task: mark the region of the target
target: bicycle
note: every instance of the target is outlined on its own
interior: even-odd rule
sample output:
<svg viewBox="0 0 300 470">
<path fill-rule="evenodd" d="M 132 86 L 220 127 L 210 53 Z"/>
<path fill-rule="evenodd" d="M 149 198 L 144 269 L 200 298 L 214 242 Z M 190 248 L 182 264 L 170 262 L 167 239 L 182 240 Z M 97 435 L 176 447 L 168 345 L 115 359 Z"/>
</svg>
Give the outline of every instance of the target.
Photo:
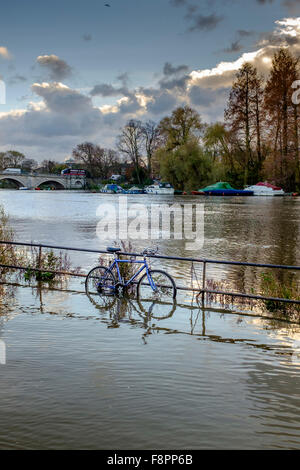
<svg viewBox="0 0 300 470">
<path fill-rule="evenodd" d="M 125 260 L 119 259 L 117 255 L 121 252 L 121 248 L 116 248 L 108 247 L 107 252 L 115 256 L 113 263 L 107 268 L 103 266 L 98 266 L 92 269 L 87 275 L 85 283 L 85 287 L 87 294 L 97 294 L 106 296 L 119 295 L 123 295 L 128 287 L 135 283 L 139 275 L 146 271 L 143 275 L 137 282 L 137 295 L 139 299 L 144 299 L 158 301 L 166 301 L 169 299 L 176 299 L 177 291 L 176 285 L 172 277 L 164 271 L 160 270 L 153 270 L 148 266 L 147 257 L 156 255 L 159 250 L 147 249 L 142 253 L 143 259 L 140 261 L 135 259 Z M 120 271 L 120 263 L 139 264 L 141 265 L 140 269 L 126 282 L 122 277 Z M 114 274 L 115 270 L 117 273 L 117 280 Z"/>
</svg>

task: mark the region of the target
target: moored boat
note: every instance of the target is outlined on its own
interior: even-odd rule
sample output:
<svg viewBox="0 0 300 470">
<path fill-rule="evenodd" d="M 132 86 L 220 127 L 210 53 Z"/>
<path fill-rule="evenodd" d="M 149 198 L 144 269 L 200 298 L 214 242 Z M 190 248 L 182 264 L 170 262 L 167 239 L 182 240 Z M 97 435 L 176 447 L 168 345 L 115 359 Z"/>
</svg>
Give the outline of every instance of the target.
<svg viewBox="0 0 300 470">
<path fill-rule="evenodd" d="M 164 195 L 174 195 L 175 191 L 171 184 L 169 183 L 161 183 L 157 184 L 154 184 L 146 188 L 146 192 L 147 194 Z"/>
<path fill-rule="evenodd" d="M 199 190 L 199 192 L 203 192 L 205 195 L 210 196 L 253 196 L 253 191 L 249 190 L 240 190 L 232 188 L 232 186 L 227 182 L 219 182 L 215 184 Z"/>
<path fill-rule="evenodd" d="M 194 195 L 205 195 L 204 191 L 191 191 L 191 194 Z"/>
<path fill-rule="evenodd" d="M 246 188 L 246 190 L 253 191 L 254 196 L 284 196 L 285 194 L 284 190 L 281 188 L 273 185 L 267 182 L 261 182 L 254 185 Z"/>
<path fill-rule="evenodd" d="M 110 194 L 126 194 L 127 192 L 121 187 L 115 184 L 108 184 L 104 186 L 104 188 L 99 192 L 103 193 Z"/>
<path fill-rule="evenodd" d="M 144 189 L 142 189 L 137 187 L 134 187 L 130 188 L 127 192 L 127 194 L 143 194 L 145 193 Z"/>
</svg>

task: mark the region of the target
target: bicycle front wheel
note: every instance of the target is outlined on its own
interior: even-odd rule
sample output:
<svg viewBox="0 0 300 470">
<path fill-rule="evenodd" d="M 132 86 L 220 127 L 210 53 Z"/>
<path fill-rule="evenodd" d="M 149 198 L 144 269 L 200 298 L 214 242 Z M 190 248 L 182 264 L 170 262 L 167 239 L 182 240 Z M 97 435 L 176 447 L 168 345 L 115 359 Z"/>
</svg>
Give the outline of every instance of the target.
<svg viewBox="0 0 300 470">
<path fill-rule="evenodd" d="M 172 301 L 176 298 L 177 292 L 176 286 L 174 281 L 172 277 L 164 271 L 156 270 L 152 270 L 148 272 L 152 281 L 150 283 L 146 273 L 139 281 L 137 289 L 137 295 L 140 300 L 145 300 L 163 302 L 168 302 Z"/>
<path fill-rule="evenodd" d="M 85 285 L 86 293 L 90 295 L 102 294 L 103 295 L 113 295 L 115 291 L 115 286 L 116 282 L 114 276 L 111 271 L 101 265 L 100 267 L 96 267 L 90 271 L 86 278 Z"/>
</svg>

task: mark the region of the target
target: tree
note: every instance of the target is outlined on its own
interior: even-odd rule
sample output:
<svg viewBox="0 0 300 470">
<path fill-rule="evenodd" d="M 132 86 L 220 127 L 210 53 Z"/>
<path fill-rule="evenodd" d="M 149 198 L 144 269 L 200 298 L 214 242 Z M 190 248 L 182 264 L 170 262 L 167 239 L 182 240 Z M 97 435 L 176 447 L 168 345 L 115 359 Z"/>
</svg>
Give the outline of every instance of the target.
<svg viewBox="0 0 300 470">
<path fill-rule="evenodd" d="M 94 174 L 95 152 L 96 154 L 97 150 L 96 146 L 92 143 L 88 142 L 83 142 L 85 143 L 80 144 L 74 149 L 73 150 L 72 154 L 75 159 L 76 160 L 83 163 L 87 170 L 92 174 Z"/>
<path fill-rule="evenodd" d="M 299 118 L 298 105 L 294 104 L 292 100 L 293 89 L 292 85 L 297 79 L 299 75 L 298 68 L 298 60 L 292 56 L 288 49 L 281 49 L 274 54 L 271 71 L 266 85 L 264 107 L 269 130 L 270 143 L 272 147 L 272 152 L 271 157 L 275 180 L 289 189 L 293 188 L 295 184 L 300 185 L 299 140 L 298 134 Z"/>
<path fill-rule="evenodd" d="M 255 180 L 258 176 L 258 169 L 262 162 L 261 147 L 261 124 L 262 102 L 262 78 L 258 76 L 257 70 L 251 63 L 245 63 L 237 73 L 233 84 L 225 114 L 225 120 L 231 132 L 235 134 L 242 150 L 244 171 L 244 185 L 248 184 L 250 170 L 252 170 L 252 178 Z"/>
<path fill-rule="evenodd" d="M 15 168 L 20 167 L 25 159 L 25 157 L 22 153 L 17 151 L 12 150 L 7 152 L 6 153 L 6 157 L 10 167 Z"/>
<path fill-rule="evenodd" d="M 37 164 L 36 160 L 32 159 L 25 159 L 22 163 L 21 168 L 22 166 L 22 169 L 28 172 L 30 172 L 34 170 L 37 166 Z"/>
<path fill-rule="evenodd" d="M 118 137 L 117 142 L 117 147 L 120 152 L 126 156 L 129 157 L 130 161 L 134 164 L 136 172 L 138 183 L 141 184 L 140 168 L 142 161 L 142 148 L 144 140 L 144 134 L 142 124 L 140 121 L 134 120 L 130 120 L 124 127 L 121 133 Z"/>
<path fill-rule="evenodd" d="M 47 173 L 51 174 L 56 173 L 56 169 L 58 165 L 59 164 L 55 161 L 51 160 L 44 160 L 41 164 L 42 169 Z"/>
<path fill-rule="evenodd" d="M 158 127 L 159 132 L 162 137 L 167 148 L 171 150 L 186 144 L 191 139 L 199 139 L 204 126 L 198 113 L 193 109 L 187 106 L 179 107 L 173 111 L 171 117 L 166 117 L 161 120 Z"/>
<path fill-rule="evenodd" d="M 73 150 L 73 155 L 76 160 L 88 171 L 92 178 L 96 178 L 107 179 L 112 171 L 114 171 L 120 167 L 120 161 L 118 153 L 116 151 L 109 149 L 104 149 L 99 146 L 89 142 L 84 143 L 80 144 Z"/>
<path fill-rule="evenodd" d="M 22 166 L 22 162 L 25 160 L 25 156 L 21 153 L 17 151 L 11 150 L 12 151 L 2 152 L 0 154 L 0 170 L 2 171 L 7 168 L 17 168 Z"/>
<path fill-rule="evenodd" d="M 147 158 L 147 166 L 148 174 L 151 178 L 152 170 L 152 159 L 154 154 L 162 143 L 162 141 L 159 128 L 154 121 L 148 120 L 142 127 L 142 132 L 144 137 L 144 141 Z"/>
<path fill-rule="evenodd" d="M 212 160 L 199 145 L 196 139 L 190 139 L 188 142 L 172 151 L 169 151 L 166 147 L 162 148 L 157 151 L 157 157 L 160 163 L 160 173 L 162 178 L 166 181 L 170 182 L 175 188 L 184 190 L 198 189 L 209 183 L 211 179 L 212 167 Z"/>
</svg>

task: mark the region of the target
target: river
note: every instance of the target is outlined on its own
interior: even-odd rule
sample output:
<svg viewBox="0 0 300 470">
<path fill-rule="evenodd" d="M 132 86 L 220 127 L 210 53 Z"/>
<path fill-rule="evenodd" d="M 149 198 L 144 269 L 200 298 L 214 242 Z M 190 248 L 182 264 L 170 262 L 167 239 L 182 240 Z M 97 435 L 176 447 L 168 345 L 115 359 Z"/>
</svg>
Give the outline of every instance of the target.
<svg viewBox="0 0 300 470">
<path fill-rule="evenodd" d="M 0 308 L 0 449 L 282 449 L 300 449 L 300 360 L 298 353 L 300 346 L 300 327 L 293 323 L 271 320 L 243 308 L 225 309 L 217 305 L 198 307 L 182 298 L 170 313 L 159 319 L 152 318 L 136 300 L 129 301 L 116 299 L 109 308 L 104 309 L 82 293 L 33 289 L 21 286 L 9 288 Z M 213 259 L 300 265 L 299 240 L 300 216 L 300 199 L 284 198 L 211 198 L 130 196 L 128 204 L 141 203 L 148 207 L 152 202 L 204 204 L 204 244 L 200 251 L 186 250 L 186 240 L 167 240 L 153 241 L 163 255 L 204 257 Z M 98 206 L 105 203 L 117 207 L 119 201 L 118 196 L 75 192 L 17 191 L 0 190 L 0 202 L 8 213 L 18 241 L 43 243 L 84 248 L 103 249 L 114 240 L 100 241 L 96 233 L 99 217 Z M 247 268 L 233 268 L 212 265 L 207 276 L 214 280 L 225 281 L 243 291 L 257 286 L 260 272 Z M 171 272 L 179 285 L 189 283 L 190 267 L 188 263 L 165 261 L 157 263 Z M 86 273 L 97 261 L 97 254 L 71 253 L 72 262 Z M 150 244 L 144 239 L 132 243 L 137 251 Z"/>
</svg>

